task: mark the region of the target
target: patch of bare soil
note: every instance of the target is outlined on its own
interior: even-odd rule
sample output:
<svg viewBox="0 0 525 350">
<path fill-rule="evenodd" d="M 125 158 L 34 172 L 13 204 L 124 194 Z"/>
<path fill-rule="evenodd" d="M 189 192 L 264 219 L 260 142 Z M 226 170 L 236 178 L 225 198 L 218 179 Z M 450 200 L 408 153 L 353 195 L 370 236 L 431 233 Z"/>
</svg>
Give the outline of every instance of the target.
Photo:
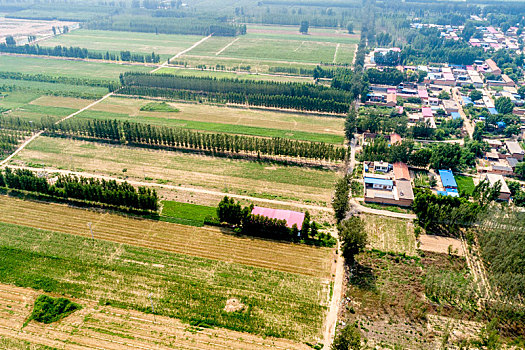
<svg viewBox="0 0 525 350">
<path fill-rule="evenodd" d="M 449 254 L 449 248 L 450 246 L 454 255 L 464 256 L 465 254 L 463 247 L 460 240 L 455 238 L 448 237 L 444 237 L 432 235 L 421 235 L 419 238 L 420 245 L 420 249 L 424 251 L 434 252 L 438 253 Z"/>
<path fill-rule="evenodd" d="M 245 306 L 245 305 L 235 298 L 232 298 L 227 300 L 224 310 L 225 311 L 229 313 L 240 311 L 244 310 Z"/>
</svg>

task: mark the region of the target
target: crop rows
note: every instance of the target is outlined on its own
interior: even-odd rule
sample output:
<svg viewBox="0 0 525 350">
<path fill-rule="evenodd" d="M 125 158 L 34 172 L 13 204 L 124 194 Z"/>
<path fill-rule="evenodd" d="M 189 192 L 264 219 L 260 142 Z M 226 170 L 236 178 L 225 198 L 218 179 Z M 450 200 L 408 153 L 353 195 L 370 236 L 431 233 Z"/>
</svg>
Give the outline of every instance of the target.
<svg viewBox="0 0 525 350">
<path fill-rule="evenodd" d="M 218 228 L 199 228 L 149 220 L 139 220 L 113 214 L 105 214 L 84 210 L 70 208 L 62 205 L 46 204 L 17 200 L 1 196 L 0 201 L 1 221 L 15 224 L 90 237 L 86 222 L 92 222 L 96 238 L 116 242 L 202 257 L 295 273 L 328 278 L 330 260 L 328 258 L 331 250 L 304 246 L 262 240 L 244 239 L 222 233 Z"/>
<path fill-rule="evenodd" d="M 24 332 L 18 332 L 24 320 L 30 312 L 29 306 L 39 293 L 31 290 L 0 284 L 0 346 L 25 349 L 31 344 L 35 347 L 39 344 L 61 348 L 67 344 L 67 349 L 91 349 L 95 348 L 120 349 L 124 346 L 129 348 L 152 349 L 172 349 L 175 342 L 178 349 L 247 349 L 251 350 L 264 349 L 308 349 L 305 345 L 275 338 L 267 338 L 221 329 L 207 329 L 189 326 L 171 318 L 142 313 L 137 311 L 117 309 L 109 306 L 97 307 L 93 303 L 86 300 L 74 300 L 83 305 L 84 309 L 72 315 L 58 324 L 44 325 L 33 322 L 24 328 Z M 18 343 L 20 347 L 15 347 Z"/>
</svg>

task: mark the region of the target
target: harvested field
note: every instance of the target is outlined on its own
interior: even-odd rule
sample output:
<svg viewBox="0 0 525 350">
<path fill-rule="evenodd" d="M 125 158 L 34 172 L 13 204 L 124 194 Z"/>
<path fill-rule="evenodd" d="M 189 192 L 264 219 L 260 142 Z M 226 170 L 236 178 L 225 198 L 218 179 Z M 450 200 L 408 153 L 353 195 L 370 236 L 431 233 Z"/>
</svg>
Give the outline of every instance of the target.
<svg viewBox="0 0 525 350">
<path fill-rule="evenodd" d="M 464 257 L 465 253 L 463 247 L 460 240 L 455 238 L 450 237 L 446 237 L 431 235 L 422 235 L 419 237 L 420 247 L 421 250 L 439 253 L 448 254 L 450 245 L 453 251 L 457 251 L 457 254 Z"/>
<path fill-rule="evenodd" d="M 334 183 L 338 174 L 333 171 L 281 165 L 200 155 L 198 154 L 135 148 L 98 143 L 46 137 L 39 137 L 15 157 L 13 163 L 79 171 L 95 174 L 129 178 L 139 180 L 191 187 L 263 198 L 285 200 L 327 206 L 332 195 Z"/>
<path fill-rule="evenodd" d="M 201 228 L 150 220 L 142 220 L 118 215 L 73 208 L 63 205 L 25 201 L 0 195 L 1 222 L 16 224 L 47 230 L 89 237 L 90 233 L 86 223 L 91 222 L 96 238 L 114 242 L 128 244 L 218 260 L 325 278 L 329 277 L 331 263 L 330 259 L 331 249 L 325 248 L 317 248 L 303 245 L 282 243 L 250 238 L 241 238 L 225 233 L 218 228 L 208 227 Z"/>
<path fill-rule="evenodd" d="M 413 224 L 408 220 L 399 219 L 369 214 L 365 215 L 362 215 L 368 235 L 370 247 L 376 249 L 386 252 L 403 253 L 412 256 L 417 256 L 416 245 L 416 241 Z"/>
<path fill-rule="evenodd" d="M 21 226 L 1 223 L 0 252 L 4 269 L 0 276 L 0 282 L 65 295 L 72 298 L 88 299 L 101 305 L 109 305 L 124 309 L 150 311 L 150 294 L 157 314 L 174 318 L 193 325 L 214 326 L 256 334 L 299 340 L 314 340 L 320 333 L 325 307 L 328 286 L 319 278 L 248 266 L 230 262 L 202 258 L 107 241 Z M 235 297 L 248 307 L 245 313 L 228 313 L 224 311 L 227 300 Z"/>
<path fill-rule="evenodd" d="M 114 350 L 119 350 L 123 348 L 158 349 L 172 349 L 176 345 L 178 349 L 200 349 L 207 350 L 228 348 L 253 350 L 266 349 L 310 349 L 308 346 L 283 339 L 263 337 L 222 329 L 208 329 L 190 326 L 175 319 L 162 316 L 143 313 L 137 311 L 120 309 L 109 306 L 100 306 L 88 300 L 76 299 L 75 301 L 83 306 L 83 309 L 58 323 L 47 325 L 32 322 L 21 331 L 22 324 L 29 314 L 32 303 L 40 293 L 31 289 L 0 284 L 0 347 L 7 349 L 51 350 L 45 347 L 74 349 L 99 348 Z"/>
<path fill-rule="evenodd" d="M 31 20 L 7 18 L 0 17 L 0 39 L 3 39 L 8 36 L 12 36 L 16 39 L 18 45 L 27 43 L 27 35 L 33 35 L 40 39 L 43 37 L 53 36 L 52 28 L 55 27 L 64 28 L 62 27 L 67 26 L 71 29 L 77 28 L 79 23 L 54 20 L 51 21 L 47 20 Z"/>
</svg>

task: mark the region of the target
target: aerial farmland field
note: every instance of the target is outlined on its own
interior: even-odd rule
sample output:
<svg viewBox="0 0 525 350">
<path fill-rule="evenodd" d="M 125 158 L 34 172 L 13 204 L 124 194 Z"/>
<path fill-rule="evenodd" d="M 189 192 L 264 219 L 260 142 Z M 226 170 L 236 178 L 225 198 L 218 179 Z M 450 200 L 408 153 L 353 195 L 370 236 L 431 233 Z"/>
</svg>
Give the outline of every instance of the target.
<svg viewBox="0 0 525 350">
<path fill-rule="evenodd" d="M 332 188 L 338 176 L 335 171 L 293 166 L 263 163 L 180 152 L 153 150 L 58 138 L 40 137 L 32 143 L 13 159 L 14 164 L 35 166 L 71 170 L 103 175 L 126 177 L 141 180 L 208 189 L 263 198 L 282 199 L 297 202 L 313 203 L 327 207 L 332 194 Z"/>
<path fill-rule="evenodd" d="M 136 122 L 142 122 L 154 125 L 161 125 L 185 128 L 203 131 L 218 132 L 269 137 L 279 137 L 309 141 L 319 141 L 337 144 L 343 144 L 342 126 L 344 120 L 338 117 L 320 116 L 297 113 L 271 111 L 260 109 L 251 109 L 199 104 L 170 102 L 169 105 L 179 110 L 178 112 L 157 112 L 141 111 L 140 108 L 152 101 L 141 99 L 111 97 L 91 109 L 80 114 L 78 118 L 126 120 Z"/>
<path fill-rule="evenodd" d="M 323 63 L 351 64 L 358 40 L 358 36 L 346 34 L 332 30 L 320 30 L 313 31 L 308 35 L 299 34 L 297 27 L 275 26 L 256 26 L 248 25 L 246 36 L 233 39 L 220 37 L 212 37 L 180 57 L 178 61 L 187 61 L 193 66 L 204 64 L 213 66 L 220 64 L 232 68 L 236 66 L 250 66 L 252 71 L 259 72 L 267 72 L 270 67 L 278 67 L 313 68 L 318 64 Z"/>
<path fill-rule="evenodd" d="M 56 75 L 70 77 L 78 77 L 113 81 L 118 80 L 119 74 L 128 71 L 132 71 L 147 72 L 151 71 L 151 67 L 139 65 L 110 63 L 94 62 L 95 61 L 88 62 L 84 61 L 42 57 L 27 57 L 0 55 L 0 70 L 5 71 L 26 73 L 33 74 L 41 74 L 44 72 L 49 75 Z M 42 70 L 42 65 L 45 65 L 45 70 Z"/>
<path fill-rule="evenodd" d="M 148 311 L 148 294 L 152 299 L 158 314 L 176 318 L 187 324 L 215 326 L 261 335 L 282 337 L 300 341 L 315 341 L 320 334 L 327 295 L 325 286 L 319 278 L 191 256 L 191 252 L 179 254 L 116 243 L 99 239 L 94 243 L 90 238 L 2 223 L 1 249 L 4 253 L 3 266 L 8 269 L 9 274 L 0 274 L 1 283 L 13 283 L 21 287 L 30 287 L 56 293 L 60 292 L 75 298 L 87 299 L 101 304 L 140 311 Z M 223 310 L 229 299 L 236 299 L 246 306 L 245 312 L 227 312 Z"/>
</svg>

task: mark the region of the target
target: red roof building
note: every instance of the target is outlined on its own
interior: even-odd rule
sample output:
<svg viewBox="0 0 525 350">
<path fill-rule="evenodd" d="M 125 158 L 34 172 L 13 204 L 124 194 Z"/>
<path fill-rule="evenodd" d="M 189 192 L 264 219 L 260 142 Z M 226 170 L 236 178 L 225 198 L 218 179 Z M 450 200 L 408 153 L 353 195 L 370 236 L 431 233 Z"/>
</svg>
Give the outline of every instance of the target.
<svg viewBox="0 0 525 350">
<path fill-rule="evenodd" d="M 304 213 L 287 210 L 275 209 L 261 207 L 255 206 L 252 211 L 251 215 L 258 215 L 267 217 L 272 219 L 285 220 L 287 227 L 292 228 L 295 223 L 300 231 L 301 230 L 305 216 Z"/>
<path fill-rule="evenodd" d="M 394 176 L 396 180 L 410 180 L 410 173 L 408 167 L 405 163 L 401 162 L 397 162 L 393 164 L 393 166 Z"/>
</svg>

